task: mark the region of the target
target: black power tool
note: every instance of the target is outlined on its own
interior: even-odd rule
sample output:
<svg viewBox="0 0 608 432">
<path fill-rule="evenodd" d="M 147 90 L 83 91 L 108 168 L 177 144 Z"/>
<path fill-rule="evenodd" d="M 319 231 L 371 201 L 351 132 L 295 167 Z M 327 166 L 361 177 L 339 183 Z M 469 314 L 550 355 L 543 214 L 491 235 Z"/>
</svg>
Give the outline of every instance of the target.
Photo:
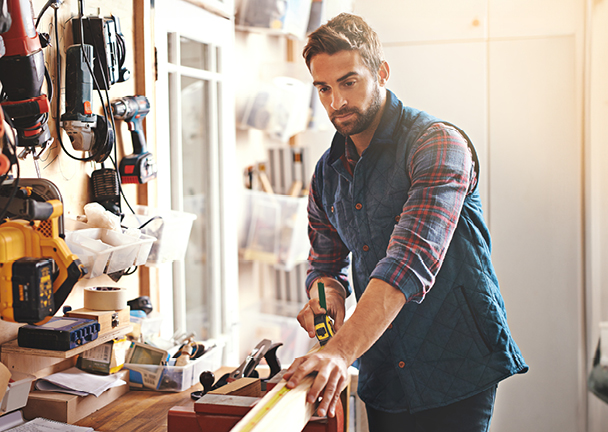
<svg viewBox="0 0 608 432">
<path fill-rule="evenodd" d="M 147 151 L 145 138 L 142 125 L 143 120 L 150 110 L 150 103 L 145 95 L 123 97 L 112 102 L 112 110 L 115 118 L 126 122 L 131 132 L 133 148 L 133 154 L 125 156 L 120 162 L 119 171 L 122 183 L 136 183 L 143 184 L 157 177 L 157 167 L 152 154 Z"/>
<path fill-rule="evenodd" d="M 102 163 L 108 158 L 114 143 L 114 131 L 103 116 L 94 114 L 92 108 L 93 79 L 87 63 L 92 64 L 94 51 L 92 45 L 72 45 L 66 51 L 66 84 L 65 97 L 66 111 L 61 117 L 61 124 L 68 135 L 75 150 L 88 151 L 96 162 Z"/>
</svg>

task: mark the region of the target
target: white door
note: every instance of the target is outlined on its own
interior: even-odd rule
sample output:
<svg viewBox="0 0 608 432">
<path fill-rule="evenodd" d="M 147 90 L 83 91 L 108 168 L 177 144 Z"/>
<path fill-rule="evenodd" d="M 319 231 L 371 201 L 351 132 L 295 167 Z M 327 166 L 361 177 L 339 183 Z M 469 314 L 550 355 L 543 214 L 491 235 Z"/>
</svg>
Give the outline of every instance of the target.
<svg viewBox="0 0 608 432">
<path fill-rule="evenodd" d="M 232 88 L 228 75 L 234 46 L 234 20 L 214 13 L 189 3 L 177 0 L 157 0 L 155 4 L 155 31 L 158 69 L 157 92 L 157 119 L 159 172 L 158 176 L 159 206 L 196 214 L 185 259 L 174 263 L 172 268 L 161 268 L 159 272 L 162 305 L 173 303 L 173 331 L 178 332 L 195 333 L 200 339 L 217 338 L 226 343 L 228 357 L 235 349 L 234 341 L 238 340 L 235 330 L 238 309 L 237 246 L 234 219 L 236 212 L 231 209 L 236 203 L 230 201 L 232 184 L 239 176 L 230 171 L 234 158 L 235 136 Z"/>
</svg>

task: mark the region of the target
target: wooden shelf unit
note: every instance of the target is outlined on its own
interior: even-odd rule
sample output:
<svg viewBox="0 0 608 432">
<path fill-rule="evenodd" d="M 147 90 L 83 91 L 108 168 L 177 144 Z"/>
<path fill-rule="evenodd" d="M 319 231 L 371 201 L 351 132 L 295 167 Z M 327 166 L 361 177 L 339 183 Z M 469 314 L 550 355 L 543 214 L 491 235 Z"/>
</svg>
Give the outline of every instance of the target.
<svg viewBox="0 0 608 432">
<path fill-rule="evenodd" d="M 13 340 L 1 345 L 0 361 L 4 364 L 12 371 L 27 373 L 39 378 L 64 370 L 76 364 L 77 355 L 120 336 L 125 335 L 133 330 L 133 326 L 129 323 L 117 327 L 98 336 L 97 339 L 75 348 L 67 351 L 59 351 L 38 349 L 19 347 L 17 340 Z"/>
</svg>

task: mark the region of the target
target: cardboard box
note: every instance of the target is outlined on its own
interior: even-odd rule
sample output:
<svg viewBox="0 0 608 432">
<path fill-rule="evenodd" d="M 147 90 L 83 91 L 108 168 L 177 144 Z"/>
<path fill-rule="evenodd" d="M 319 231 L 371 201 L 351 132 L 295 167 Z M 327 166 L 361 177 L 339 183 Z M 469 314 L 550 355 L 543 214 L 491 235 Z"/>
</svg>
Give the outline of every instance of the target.
<svg viewBox="0 0 608 432">
<path fill-rule="evenodd" d="M 107 375 L 118 372 L 124 365 L 127 351 L 132 343 L 124 336 L 122 339 L 109 341 L 90 350 L 84 352 L 79 356 L 78 363 L 78 367 L 83 370 L 94 373 L 99 373 Z"/>
<path fill-rule="evenodd" d="M 27 404 L 23 409 L 24 417 L 29 420 L 38 417 L 43 417 L 48 419 L 66 423 L 74 423 L 107 405 L 129 391 L 128 377 L 129 377 L 128 371 L 124 370 L 117 373 L 121 378 L 128 383 L 107 390 L 98 397 L 91 395 L 85 397 L 81 397 L 64 393 L 40 391 L 31 391 L 29 397 Z"/>
<path fill-rule="evenodd" d="M 13 371 L 7 390 L 0 405 L 0 414 L 4 414 L 21 408 L 26 405 L 30 391 L 32 382 L 35 380 L 35 376 L 15 371 Z"/>
</svg>

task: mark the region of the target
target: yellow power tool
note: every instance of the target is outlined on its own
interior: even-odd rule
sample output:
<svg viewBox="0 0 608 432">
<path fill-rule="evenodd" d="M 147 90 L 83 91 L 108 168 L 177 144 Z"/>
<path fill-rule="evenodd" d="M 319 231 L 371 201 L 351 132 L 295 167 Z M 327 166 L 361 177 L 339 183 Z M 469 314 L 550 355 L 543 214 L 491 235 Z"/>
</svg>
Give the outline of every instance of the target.
<svg viewBox="0 0 608 432">
<path fill-rule="evenodd" d="M 86 270 L 76 255 L 72 254 L 63 238 L 63 206 L 60 199 L 53 199 L 43 202 L 37 201 L 29 196 L 32 188 L 20 187 L 19 192 L 24 198 L 18 197 L 19 207 L 25 211 L 18 211 L 19 217 L 30 218 L 5 221 L 0 226 L 0 317 L 4 320 L 21 323 L 42 324 L 48 321 L 61 307 L 75 284 L 86 274 Z M 49 182 L 43 179 L 37 179 L 33 182 Z M 4 199 L 0 197 L 0 204 Z"/>
</svg>

